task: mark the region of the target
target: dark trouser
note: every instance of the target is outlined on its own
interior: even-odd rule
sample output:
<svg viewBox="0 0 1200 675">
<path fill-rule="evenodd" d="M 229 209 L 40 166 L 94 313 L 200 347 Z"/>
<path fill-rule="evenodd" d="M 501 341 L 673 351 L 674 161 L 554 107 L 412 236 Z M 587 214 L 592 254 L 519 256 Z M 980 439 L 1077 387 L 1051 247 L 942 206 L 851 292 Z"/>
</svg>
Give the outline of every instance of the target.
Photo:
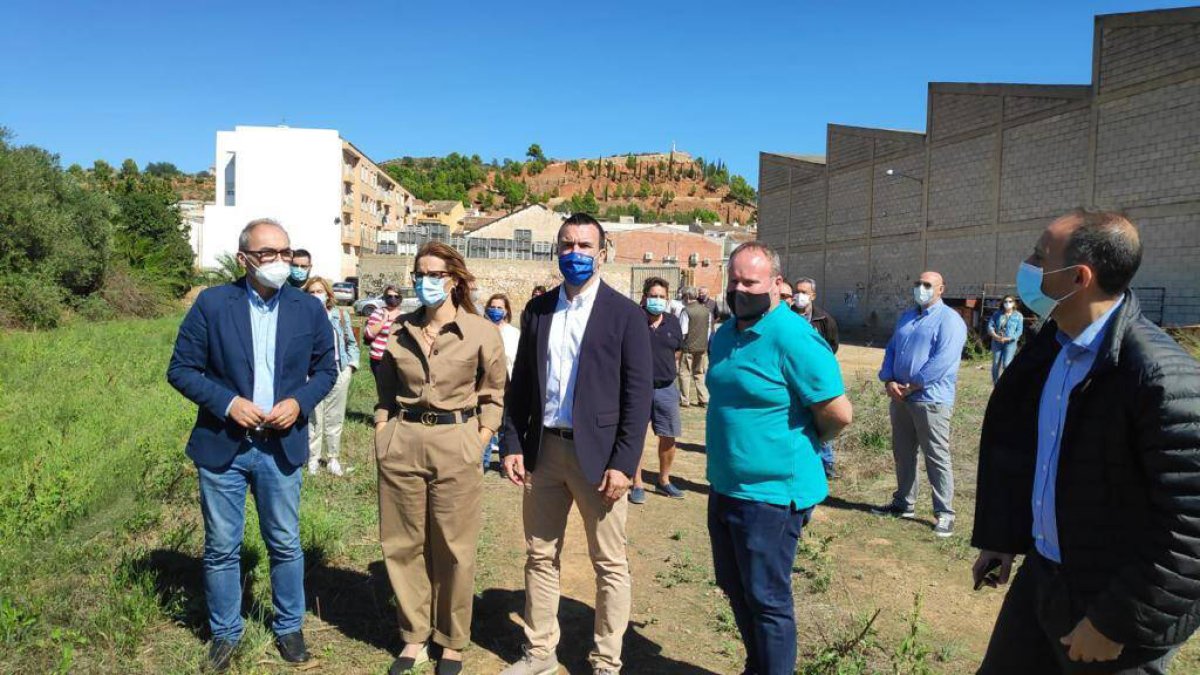
<svg viewBox="0 0 1200 675">
<path fill-rule="evenodd" d="M 1098 663 L 1071 662 L 1068 658 L 1068 648 L 1060 643 L 1060 639 L 1071 632 L 1083 616 L 1083 607 L 1072 599 L 1068 584 L 1063 578 L 1057 565 L 1031 551 L 1013 580 L 1002 606 L 978 675 L 1006 675 L 1013 673 L 1032 675 L 1044 673 L 1103 673 L 1164 675 L 1178 648 L 1150 649 L 1126 646 L 1117 660 Z"/>
<path fill-rule="evenodd" d="M 708 522 L 717 584 L 727 596 L 747 654 L 745 672 L 749 675 L 791 675 L 795 672 L 797 641 L 791 582 L 792 566 L 802 529 L 811 516 L 812 508 L 802 510 L 729 497 L 712 492 L 709 497 Z"/>
</svg>

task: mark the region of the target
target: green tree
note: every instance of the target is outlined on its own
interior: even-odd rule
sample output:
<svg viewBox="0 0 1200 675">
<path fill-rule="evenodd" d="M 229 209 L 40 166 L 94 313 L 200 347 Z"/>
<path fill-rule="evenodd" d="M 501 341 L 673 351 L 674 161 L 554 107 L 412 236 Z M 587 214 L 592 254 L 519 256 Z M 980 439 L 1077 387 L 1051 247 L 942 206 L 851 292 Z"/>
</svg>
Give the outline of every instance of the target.
<svg viewBox="0 0 1200 675">
<path fill-rule="evenodd" d="M 651 187 L 648 181 L 644 180 L 641 182 L 636 195 L 639 199 L 645 199 L 649 197 L 651 193 Z"/>
<path fill-rule="evenodd" d="M 738 201 L 747 205 L 753 205 L 757 199 L 757 195 L 754 189 L 745 178 L 739 175 L 735 175 L 731 177 L 729 184 L 731 196 Z"/>
<path fill-rule="evenodd" d="M 182 175 L 182 173 L 173 163 L 167 162 L 152 162 L 147 164 L 144 170 L 145 174 L 161 178 L 170 178 Z"/>
<path fill-rule="evenodd" d="M 636 174 L 637 165 L 637 161 L 633 154 L 629 154 L 626 158 L 625 165 L 628 170 Z"/>
<path fill-rule="evenodd" d="M 118 174 L 118 178 L 126 180 L 138 177 L 140 173 L 138 166 L 133 159 L 126 159 L 122 164 L 121 168 Z"/>
<path fill-rule="evenodd" d="M 530 145 L 525 155 L 531 160 L 545 164 L 547 160 L 539 144 L 535 143 Z"/>
</svg>

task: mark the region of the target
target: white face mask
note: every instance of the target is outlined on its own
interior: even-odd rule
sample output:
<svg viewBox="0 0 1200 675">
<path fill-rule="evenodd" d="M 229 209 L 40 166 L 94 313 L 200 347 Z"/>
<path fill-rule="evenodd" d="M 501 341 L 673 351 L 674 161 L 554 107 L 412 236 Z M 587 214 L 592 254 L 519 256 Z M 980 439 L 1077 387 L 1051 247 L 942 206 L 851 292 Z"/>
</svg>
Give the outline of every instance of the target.
<svg viewBox="0 0 1200 675">
<path fill-rule="evenodd" d="M 924 307 L 930 304 L 934 297 L 934 292 L 932 288 L 928 288 L 924 286 L 915 286 L 913 289 L 913 294 L 915 302 L 920 306 Z"/>
<path fill-rule="evenodd" d="M 806 293 L 797 293 L 794 299 L 794 306 L 799 309 L 806 309 L 811 303 L 811 297 Z"/>
<path fill-rule="evenodd" d="M 322 305 L 326 305 L 328 297 L 325 293 L 321 292 L 311 293 L 311 295 L 320 301 Z"/>
<path fill-rule="evenodd" d="M 254 274 L 257 281 L 268 288 L 274 289 L 278 289 L 285 283 L 289 276 L 291 268 L 290 264 L 281 260 L 277 260 L 274 262 L 265 264 L 260 266 L 252 265 Z"/>
</svg>

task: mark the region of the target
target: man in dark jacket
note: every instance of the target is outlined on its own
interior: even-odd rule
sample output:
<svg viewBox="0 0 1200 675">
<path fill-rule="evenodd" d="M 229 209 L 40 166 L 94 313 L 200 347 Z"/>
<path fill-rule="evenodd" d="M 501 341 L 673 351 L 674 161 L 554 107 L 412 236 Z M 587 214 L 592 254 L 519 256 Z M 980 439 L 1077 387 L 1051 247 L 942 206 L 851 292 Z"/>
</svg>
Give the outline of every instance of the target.
<svg viewBox="0 0 1200 675">
<path fill-rule="evenodd" d="M 982 429 L 973 545 L 981 550 L 973 570 L 976 586 L 1006 584 L 1015 554 L 1026 556 L 1001 609 L 980 673 L 1110 672 L 1163 674 L 1178 648 L 1195 630 L 1200 611 L 1200 365 L 1141 313 L 1137 299 L 1127 288 L 1140 263 L 1142 250 L 1137 228 L 1119 213 L 1076 210 L 1050 223 L 1016 277 L 1021 300 L 1048 323 L 1017 357 L 991 396 Z"/>
<path fill-rule="evenodd" d="M 816 282 L 810 278 L 802 278 L 795 282 L 795 293 L 792 304 L 793 310 L 808 319 L 810 323 L 827 343 L 835 354 L 838 350 L 838 327 L 835 319 L 821 308 L 815 305 L 817 294 Z"/>
</svg>

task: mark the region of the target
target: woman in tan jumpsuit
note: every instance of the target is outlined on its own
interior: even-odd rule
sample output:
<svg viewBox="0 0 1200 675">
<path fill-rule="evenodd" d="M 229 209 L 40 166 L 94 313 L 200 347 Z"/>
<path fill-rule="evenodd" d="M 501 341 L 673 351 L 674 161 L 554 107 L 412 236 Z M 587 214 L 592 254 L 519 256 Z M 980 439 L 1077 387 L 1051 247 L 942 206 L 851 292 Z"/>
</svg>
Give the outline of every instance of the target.
<svg viewBox="0 0 1200 675">
<path fill-rule="evenodd" d="M 481 522 L 481 450 L 500 426 L 507 364 L 500 334 L 487 320 L 477 314 L 468 289 L 474 280 L 457 250 L 434 241 L 419 250 L 412 272 L 414 287 L 423 307 L 396 320 L 378 371 L 375 444 L 379 478 L 380 537 L 388 575 L 398 602 L 399 626 L 405 647 L 388 672 L 392 675 L 407 672 L 426 659 L 426 643 L 430 640 L 442 648 L 437 675 L 454 675 L 462 671 L 461 651 L 469 644 L 476 548 Z"/>
</svg>

